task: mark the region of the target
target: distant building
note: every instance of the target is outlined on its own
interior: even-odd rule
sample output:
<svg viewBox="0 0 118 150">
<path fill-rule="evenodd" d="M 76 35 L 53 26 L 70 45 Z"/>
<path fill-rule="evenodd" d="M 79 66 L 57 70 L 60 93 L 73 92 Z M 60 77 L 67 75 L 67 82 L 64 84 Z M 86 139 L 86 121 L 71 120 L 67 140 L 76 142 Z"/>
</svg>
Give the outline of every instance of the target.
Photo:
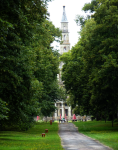
<svg viewBox="0 0 118 150">
<path fill-rule="evenodd" d="M 69 37 L 68 26 L 68 21 L 66 16 L 65 7 L 64 5 L 63 7 L 63 11 L 61 23 L 62 36 L 62 40 L 63 42 L 64 43 L 60 44 L 60 54 L 62 54 L 69 51 L 70 49 Z M 54 115 L 55 119 L 59 120 L 58 119 L 60 118 L 60 113 L 61 115 L 61 117 L 64 118 L 65 118 L 65 113 L 66 115 L 68 120 L 70 120 L 72 117 L 72 112 L 71 107 L 67 106 L 67 104 L 63 101 L 57 101 L 55 104 L 55 105 L 57 108 L 57 109 Z M 59 84 L 60 86 L 64 86 L 63 83 L 63 81 L 61 79 L 61 71 L 63 64 L 63 62 L 61 62 L 59 66 L 60 72 L 58 75 Z"/>
</svg>

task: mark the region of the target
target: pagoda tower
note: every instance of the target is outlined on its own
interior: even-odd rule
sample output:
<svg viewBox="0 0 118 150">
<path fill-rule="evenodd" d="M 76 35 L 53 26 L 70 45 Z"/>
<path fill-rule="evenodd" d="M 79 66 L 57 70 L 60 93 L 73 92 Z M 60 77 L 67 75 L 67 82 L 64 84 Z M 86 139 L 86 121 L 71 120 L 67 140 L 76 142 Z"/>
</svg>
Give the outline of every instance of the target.
<svg viewBox="0 0 118 150">
<path fill-rule="evenodd" d="M 63 11 L 61 23 L 62 37 L 62 41 L 63 41 L 60 45 L 60 54 L 62 54 L 69 51 L 70 49 L 69 37 L 68 26 L 68 21 L 66 16 L 65 7 L 64 5 L 63 7 Z M 68 120 L 71 120 L 72 116 L 72 111 L 70 106 L 67 106 L 66 102 L 65 102 L 62 100 L 58 100 L 55 104 L 55 105 L 57 108 L 57 109 L 54 115 L 55 119 L 58 120 L 60 119 L 60 114 L 62 118 L 66 118 L 64 117 L 66 116 Z M 64 87 L 63 81 L 61 79 L 61 75 L 63 63 L 62 61 L 59 66 L 59 70 L 60 70 L 58 75 L 57 78 L 58 76 L 59 85 Z"/>
<path fill-rule="evenodd" d="M 63 6 L 63 12 L 61 22 L 62 37 L 62 43 L 60 45 L 60 54 L 62 55 L 64 53 L 69 51 L 70 49 L 69 37 L 68 26 L 68 22 L 65 10 L 65 6 Z M 59 66 L 60 72 L 58 76 L 59 84 L 63 86 L 63 81 L 61 79 L 61 71 L 63 64 L 63 62 L 61 62 Z"/>
<path fill-rule="evenodd" d="M 64 43 L 60 44 L 60 54 L 63 54 L 64 52 L 68 52 L 70 49 L 69 37 L 68 26 L 68 21 L 66 16 L 65 7 L 64 5 L 63 7 L 63 11 L 61 23 L 62 36 L 62 40 L 63 42 Z"/>
</svg>

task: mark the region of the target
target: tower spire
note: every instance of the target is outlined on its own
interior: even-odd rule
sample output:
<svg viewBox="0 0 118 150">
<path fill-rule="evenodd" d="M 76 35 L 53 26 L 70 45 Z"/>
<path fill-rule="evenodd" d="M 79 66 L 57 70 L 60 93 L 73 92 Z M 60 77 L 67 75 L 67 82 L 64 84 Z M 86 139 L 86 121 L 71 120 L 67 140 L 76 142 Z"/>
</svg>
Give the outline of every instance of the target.
<svg viewBox="0 0 118 150">
<path fill-rule="evenodd" d="M 63 6 L 63 13 L 61 22 L 68 22 L 66 15 L 65 8 L 65 6 Z"/>
</svg>

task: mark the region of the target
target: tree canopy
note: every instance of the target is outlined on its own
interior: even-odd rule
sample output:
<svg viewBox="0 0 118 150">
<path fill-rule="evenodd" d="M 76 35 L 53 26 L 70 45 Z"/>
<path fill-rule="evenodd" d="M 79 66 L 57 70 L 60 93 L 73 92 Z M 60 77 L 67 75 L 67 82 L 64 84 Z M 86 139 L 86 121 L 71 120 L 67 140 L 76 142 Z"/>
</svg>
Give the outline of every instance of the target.
<svg viewBox="0 0 118 150">
<path fill-rule="evenodd" d="M 118 110 L 118 85 L 117 87 L 118 81 L 118 54 L 117 50 L 118 44 L 118 1 L 110 0 L 111 1 L 105 0 L 92 0 L 92 2 L 84 5 L 83 10 L 85 11 L 89 10 L 95 13 L 91 15 L 90 19 L 86 19 L 86 21 L 82 24 L 82 28 L 80 32 L 80 37 L 78 42 L 67 55 L 66 62 L 64 58 L 65 53 L 61 58 L 65 63 L 63 70 L 63 77 L 65 82 L 65 86 L 68 92 L 69 93 L 73 94 L 74 98 L 75 106 L 77 103 L 77 107 L 81 106 L 80 110 L 83 109 L 84 113 L 93 115 L 97 118 L 98 116 L 102 116 L 106 117 L 107 115 L 112 116 L 112 121 Z"/>
<path fill-rule="evenodd" d="M 51 46 L 52 42 L 61 36 L 61 31 L 57 28 L 48 20 L 47 5 L 48 0 L 33 0 L 35 1 L 27 0 L 22 0 L 17 1 L 11 0 L 1 0 L 0 5 L 0 109 L 4 109 L 0 113 L 0 126 L 3 127 L 7 124 L 11 125 L 15 124 L 19 126 L 22 130 L 28 129 L 33 121 L 33 116 L 39 115 L 40 113 L 44 114 L 41 108 L 43 107 L 45 102 L 47 109 L 57 99 L 58 95 L 59 87 L 57 83 L 57 79 L 58 67 L 59 63 L 58 52 L 56 53 Z"/>
</svg>

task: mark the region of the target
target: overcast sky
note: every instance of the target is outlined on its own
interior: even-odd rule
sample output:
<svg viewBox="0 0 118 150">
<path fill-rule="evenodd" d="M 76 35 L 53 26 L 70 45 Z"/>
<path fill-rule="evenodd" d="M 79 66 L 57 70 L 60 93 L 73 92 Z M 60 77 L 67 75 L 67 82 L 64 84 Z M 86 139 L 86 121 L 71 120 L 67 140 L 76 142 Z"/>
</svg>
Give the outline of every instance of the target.
<svg viewBox="0 0 118 150">
<path fill-rule="evenodd" d="M 59 27 L 60 29 L 61 25 L 61 21 L 63 12 L 63 6 L 65 6 L 66 15 L 69 23 L 69 38 L 71 46 L 71 47 L 75 45 L 77 43 L 78 39 L 79 36 L 78 31 L 80 31 L 80 27 L 75 24 L 77 23 L 73 20 L 76 18 L 76 15 L 87 15 L 83 12 L 85 11 L 82 11 L 82 7 L 83 7 L 85 3 L 88 3 L 92 1 L 90 0 L 53 0 L 53 1 L 48 3 L 48 11 L 50 14 L 50 19 L 53 23 L 56 26 L 54 27 Z"/>
</svg>

